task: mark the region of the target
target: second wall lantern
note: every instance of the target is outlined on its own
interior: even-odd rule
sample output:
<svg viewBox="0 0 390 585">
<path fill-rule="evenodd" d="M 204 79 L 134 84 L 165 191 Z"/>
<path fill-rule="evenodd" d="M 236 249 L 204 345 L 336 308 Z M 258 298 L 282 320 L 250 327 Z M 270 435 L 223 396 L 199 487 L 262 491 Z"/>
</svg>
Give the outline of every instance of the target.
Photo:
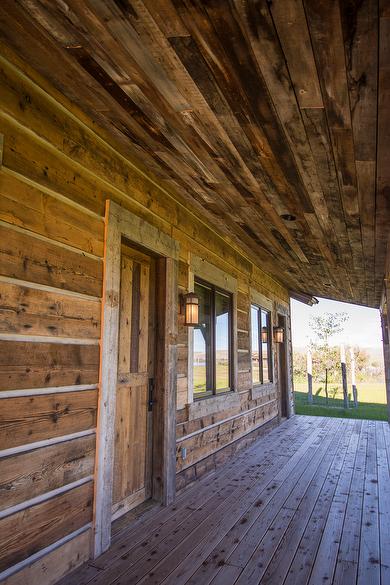
<svg viewBox="0 0 390 585">
<path fill-rule="evenodd" d="M 199 300 L 198 295 L 191 291 L 190 293 L 183 295 L 184 304 L 185 322 L 185 326 L 195 326 L 199 325 Z"/>
<path fill-rule="evenodd" d="M 284 329 L 285 328 L 276 326 L 276 327 L 273 328 L 273 332 L 274 342 L 277 343 L 283 343 L 284 341 Z"/>
</svg>

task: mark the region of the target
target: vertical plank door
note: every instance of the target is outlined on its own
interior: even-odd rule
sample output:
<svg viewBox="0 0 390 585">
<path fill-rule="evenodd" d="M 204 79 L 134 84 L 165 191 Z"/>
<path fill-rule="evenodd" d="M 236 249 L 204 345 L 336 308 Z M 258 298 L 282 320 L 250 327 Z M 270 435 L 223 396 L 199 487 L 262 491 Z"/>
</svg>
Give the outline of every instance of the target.
<svg viewBox="0 0 390 585">
<path fill-rule="evenodd" d="M 153 331 L 154 297 L 153 293 L 154 267 L 152 258 L 123 244 L 121 255 L 121 276 L 120 309 L 117 392 L 116 407 L 113 500 L 112 514 L 114 520 L 151 496 L 151 414 L 148 409 L 150 379 L 153 379 Z"/>
</svg>

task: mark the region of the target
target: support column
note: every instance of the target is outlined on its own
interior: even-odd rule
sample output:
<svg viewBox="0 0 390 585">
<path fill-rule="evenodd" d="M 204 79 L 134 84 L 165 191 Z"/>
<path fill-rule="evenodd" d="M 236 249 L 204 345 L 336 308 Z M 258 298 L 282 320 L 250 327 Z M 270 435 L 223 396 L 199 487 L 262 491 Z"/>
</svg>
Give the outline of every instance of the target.
<svg viewBox="0 0 390 585">
<path fill-rule="evenodd" d="M 344 408 L 349 409 L 348 395 L 347 378 L 346 365 L 345 348 L 343 343 L 340 347 L 341 368 L 342 378 L 343 395 L 344 403 Z"/>
<path fill-rule="evenodd" d="M 389 315 L 387 314 L 387 304 L 381 306 L 381 314 L 382 336 L 383 346 L 384 366 L 385 378 L 386 390 L 387 402 L 388 420 L 390 424 L 390 359 L 389 330 Z M 382 312 L 385 310 L 386 312 Z"/>
<path fill-rule="evenodd" d="M 354 350 L 352 346 L 350 348 L 351 370 L 351 375 L 352 393 L 354 405 L 354 408 L 358 406 L 357 392 L 356 379 L 356 374 L 355 369 L 356 367 Z"/>
<path fill-rule="evenodd" d="M 312 356 L 311 349 L 312 348 L 308 347 L 307 352 L 307 370 L 308 392 L 308 401 L 309 403 L 313 403 L 312 382 Z"/>
</svg>

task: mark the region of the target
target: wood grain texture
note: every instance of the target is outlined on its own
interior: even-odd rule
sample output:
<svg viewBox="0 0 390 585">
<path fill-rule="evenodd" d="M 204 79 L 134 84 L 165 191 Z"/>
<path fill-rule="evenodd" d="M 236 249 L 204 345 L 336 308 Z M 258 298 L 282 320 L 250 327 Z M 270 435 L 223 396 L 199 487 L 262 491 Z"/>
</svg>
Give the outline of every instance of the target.
<svg viewBox="0 0 390 585">
<path fill-rule="evenodd" d="M 23 175 L 10 174 L 4 171 L 0 175 L 0 217 L 3 221 L 29 230 L 33 232 L 98 256 L 103 256 L 103 222 L 99 219 L 92 216 L 62 201 L 23 181 Z"/>
<path fill-rule="evenodd" d="M 99 560 L 99 568 L 85 566 L 59 585 L 116 585 L 135 582 L 150 585 L 177 583 L 181 585 L 239 585 L 259 583 L 317 584 L 320 580 L 333 585 L 376 583 L 386 582 L 389 554 L 386 524 L 389 474 L 388 459 L 390 436 L 387 423 L 379 421 L 354 421 L 296 416 L 249 443 L 246 450 L 220 450 L 220 459 L 209 460 L 187 475 L 188 483 L 197 479 L 196 483 L 181 492 L 173 506 L 144 511 L 135 526 L 125 527 L 109 552 Z M 364 562 L 372 551 L 371 562 Z"/>
<path fill-rule="evenodd" d="M 102 306 L 103 310 L 102 315 L 103 325 L 101 342 L 99 403 L 97 426 L 97 440 L 99 447 L 96 460 L 95 476 L 94 511 L 95 533 L 93 548 L 94 557 L 100 555 L 109 547 L 111 539 L 111 529 L 115 425 L 116 391 L 118 368 L 118 350 L 120 294 L 121 258 L 121 236 L 118 210 L 108 201 L 106 206 L 105 225 L 105 252 L 104 259 L 105 265 Z"/>
<path fill-rule="evenodd" d="M 92 504 L 93 484 L 89 482 L 66 493 L 0 520 L 1 547 L 0 560 L 0 569 L 2 570 L 20 561 L 90 522 L 92 518 Z"/>
<path fill-rule="evenodd" d="M 44 335 L 65 337 L 98 339 L 100 335 L 100 302 L 91 300 L 75 299 L 68 295 L 40 290 L 5 282 L 0 282 L 0 332 L 35 335 Z"/>
<path fill-rule="evenodd" d="M 0 390 L 8 390 L 28 388 L 37 388 L 78 384 L 94 384 L 98 382 L 99 354 L 98 346 L 90 345 L 43 343 L 34 343 L 19 341 L 0 341 Z"/>
<path fill-rule="evenodd" d="M 93 474 L 95 451 L 95 436 L 90 436 L 72 440 L 20 454 L 0 459 L 0 509 L 5 509 L 15 505 Z"/>
<path fill-rule="evenodd" d="M 113 504 L 119 503 L 130 495 L 142 489 L 144 490 L 144 500 L 145 498 L 146 453 L 147 437 L 147 384 L 130 387 L 123 386 L 117 390 L 117 408 L 115 426 L 115 446 L 114 469 Z"/>
<path fill-rule="evenodd" d="M 9 398 L 1 400 L 0 423 L 0 443 L 3 449 L 7 449 L 54 437 L 66 435 L 75 432 L 94 428 L 96 424 L 97 391 L 81 391 L 61 394 L 45 395 L 31 397 Z"/>
<path fill-rule="evenodd" d="M 147 456 L 148 434 L 148 370 L 149 356 L 148 347 L 153 345 L 153 341 L 148 339 L 150 334 L 149 323 L 150 300 L 149 277 L 151 258 L 133 250 L 128 246 L 122 245 L 121 265 L 118 363 L 118 384 L 116 390 L 115 441 L 113 494 L 113 513 L 115 517 L 149 497 L 145 488 L 150 476 L 150 467 Z M 150 375 L 155 375 L 151 370 Z"/>
<path fill-rule="evenodd" d="M 176 464 L 178 472 L 187 467 L 189 467 L 207 456 L 211 453 L 220 449 L 235 440 L 247 434 L 264 423 L 277 416 L 278 411 L 278 407 L 275 400 L 272 401 L 249 412 L 245 412 L 230 419 L 216 423 L 188 438 L 180 439 L 177 445 L 176 458 Z M 184 462 L 181 456 L 181 450 L 183 447 L 187 448 L 187 456 Z"/>
<path fill-rule="evenodd" d="M 84 117 L 91 116 L 105 137 L 124 157 L 118 157 L 83 127 L 79 126 L 3 58 L 0 63 L 4 79 L 0 117 L 5 134 L 4 163 L 9 172 L 23 175 L 31 184 L 62 193 L 74 203 L 103 215 L 105 196 L 129 206 L 131 198 L 145 218 L 150 211 L 168 234 L 167 222 L 178 232 L 193 236 L 197 254 L 201 232 L 211 242 L 212 234 L 183 210 L 183 204 L 198 215 L 223 238 L 222 249 L 227 244 L 238 247 L 245 257 L 294 290 L 378 307 L 386 246 L 384 232 L 390 215 L 385 196 L 388 182 L 380 144 L 387 124 L 376 124 L 386 116 L 386 9 L 371 0 L 359 2 L 316 2 L 230 0 L 226 3 L 177 0 L 134 0 L 130 3 L 71 1 L 66 4 L 44 0 L 4 0 L 0 12 L 0 25 L 5 43 L 55 86 L 56 96 Z M 22 207 L 14 221 L 38 231 L 39 209 L 35 208 L 30 220 Z M 91 230 L 77 244 L 77 228 L 71 219 L 73 241 L 82 249 L 89 245 L 99 251 L 99 242 L 89 242 Z M 148 184 L 143 175 L 136 178 L 125 157 L 156 181 Z M 296 217 L 291 223 L 282 219 L 285 213 Z M 13 216 L 7 202 L 3 217 Z M 59 239 L 67 237 L 61 227 Z"/>
<path fill-rule="evenodd" d="M 102 264 L 100 260 L 84 256 L 80 253 L 76 253 L 58 246 L 53 243 L 45 241 L 32 237 L 26 232 L 22 232 L 0 225 L 0 269 L 2 275 L 10 277 L 74 291 L 94 296 L 101 296 Z"/>
<path fill-rule="evenodd" d="M 76 568 L 80 565 L 88 560 L 91 540 L 91 530 L 87 530 L 78 536 L 49 553 L 42 558 L 30 564 L 26 567 L 4 580 L 4 585 L 53 585 L 62 577 Z"/>
</svg>

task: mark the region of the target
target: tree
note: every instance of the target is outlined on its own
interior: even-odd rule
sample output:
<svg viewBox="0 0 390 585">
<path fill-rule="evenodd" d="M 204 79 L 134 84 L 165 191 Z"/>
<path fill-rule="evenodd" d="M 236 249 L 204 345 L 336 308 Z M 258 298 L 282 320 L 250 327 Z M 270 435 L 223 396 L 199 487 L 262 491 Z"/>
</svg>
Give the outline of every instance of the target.
<svg viewBox="0 0 390 585">
<path fill-rule="evenodd" d="M 327 313 L 310 318 L 309 325 L 320 341 L 320 345 L 324 345 L 328 346 L 330 337 L 334 336 L 335 334 L 340 333 L 344 330 L 344 324 L 349 318 L 346 312 L 332 313 Z"/>
<path fill-rule="evenodd" d="M 337 369 L 338 359 L 335 359 L 335 348 L 329 347 L 329 341 L 331 337 L 343 331 L 345 322 L 350 318 L 345 312 L 327 313 L 311 318 L 309 324 L 318 341 L 311 343 L 313 355 L 313 361 L 318 372 L 325 371 L 325 389 L 326 399 L 328 403 L 328 375 L 334 379 L 337 375 Z"/>
<path fill-rule="evenodd" d="M 303 382 L 306 377 L 306 355 L 298 350 L 294 350 L 293 355 L 293 373 L 295 381 Z"/>
</svg>

